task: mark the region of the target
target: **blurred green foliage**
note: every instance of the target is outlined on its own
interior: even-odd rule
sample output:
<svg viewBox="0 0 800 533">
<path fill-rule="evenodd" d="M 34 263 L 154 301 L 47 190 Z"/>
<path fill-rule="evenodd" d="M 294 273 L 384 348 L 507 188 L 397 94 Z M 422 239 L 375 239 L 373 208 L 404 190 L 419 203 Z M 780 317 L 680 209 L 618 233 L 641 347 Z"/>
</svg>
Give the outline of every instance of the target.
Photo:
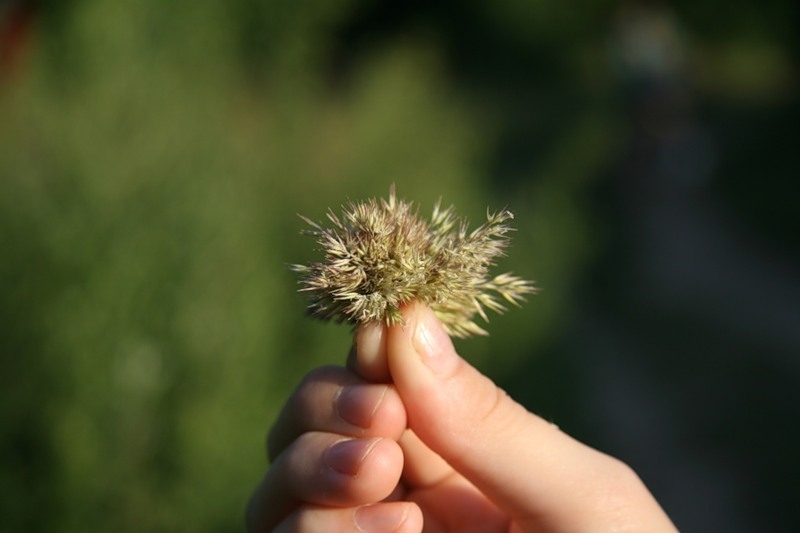
<svg viewBox="0 0 800 533">
<path fill-rule="evenodd" d="M 480 216 L 488 201 L 481 196 L 480 152 L 486 136 L 469 107 L 445 80 L 435 49 L 413 38 L 371 52 L 360 61 L 347 91 L 329 90 L 321 63 L 330 36 L 326 29 L 348 3 L 325 2 L 282 11 L 257 2 L 106 2 L 82 0 L 57 22 L 61 27 L 39 40 L 25 76 L 3 89 L 0 99 L 0 234 L 4 258 L 0 266 L 3 351 L 2 370 L 4 472 L 0 486 L 2 531 L 238 531 L 245 498 L 262 473 L 264 432 L 289 391 L 305 371 L 322 362 L 343 362 L 349 331 L 308 321 L 285 264 L 311 258 L 313 242 L 299 235 L 298 212 L 317 218 L 349 199 L 386 194 L 394 181 L 401 195 L 418 200 L 427 211 L 439 195 L 465 213 Z"/>
<path fill-rule="evenodd" d="M 492 319 L 492 337 L 458 345 L 477 364 L 499 375 L 554 341 L 569 310 L 571 291 L 603 242 L 605 229 L 584 196 L 620 151 L 625 137 L 603 51 L 604 32 L 613 10 L 608 3 L 592 3 L 592 9 L 558 9 L 556 3 L 509 1 L 475 5 L 453 16 L 483 21 L 493 32 L 507 33 L 505 46 L 544 50 L 529 73 L 485 63 L 482 71 L 461 70 L 461 81 L 453 73 L 462 59 L 445 51 L 466 36 L 418 24 L 413 31 L 393 31 L 363 47 L 348 41 L 342 28 L 368 10 L 364 3 L 332 0 L 277 3 L 255 1 L 76 0 L 41 3 L 35 39 L 22 74 L 0 86 L 0 372 L 2 475 L 0 479 L 0 531 L 241 531 L 243 505 L 266 465 L 263 446 L 266 429 L 295 383 L 316 364 L 342 362 L 348 349 L 349 330 L 307 320 L 286 264 L 312 258 L 313 241 L 299 235 L 299 212 L 317 220 L 349 199 L 385 195 L 393 182 L 401 195 L 429 210 L 438 197 L 478 223 L 485 209 L 508 205 L 518 214 L 508 269 L 545 287 L 523 310 Z M 742 74 L 746 61 L 715 62 L 716 73 L 705 78 L 712 89 L 724 78 L 732 98 L 777 90 L 784 72 L 781 55 L 764 46 L 740 50 L 762 76 Z M 524 162 L 492 168 L 501 137 L 536 115 L 535 166 Z M 503 81 L 550 76 L 538 94 L 503 93 Z M 552 112 L 530 109 L 524 102 L 564 91 Z M 570 110 L 569 95 L 577 85 L 584 91 L 580 106 Z"/>
</svg>

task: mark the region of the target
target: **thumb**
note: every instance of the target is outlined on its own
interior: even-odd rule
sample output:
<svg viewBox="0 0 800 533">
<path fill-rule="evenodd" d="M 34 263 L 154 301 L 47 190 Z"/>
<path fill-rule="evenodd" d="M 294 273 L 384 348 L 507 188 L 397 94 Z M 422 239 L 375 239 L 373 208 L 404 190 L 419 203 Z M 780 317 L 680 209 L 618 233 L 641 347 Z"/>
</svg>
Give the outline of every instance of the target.
<svg viewBox="0 0 800 533">
<path fill-rule="evenodd" d="M 406 407 L 409 425 L 424 443 L 506 512 L 522 521 L 567 513 L 574 502 L 577 471 L 576 457 L 585 459 L 587 450 L 597 453 L 571 438 L 546 421 L 530 413 L 487 378 L 457 355 L 452 343 L 434 313 L 423 304 L 415 303 L 403 309 L 404 325 L 388 328 L 386 348 L 389 370 Z"/>
</svg>

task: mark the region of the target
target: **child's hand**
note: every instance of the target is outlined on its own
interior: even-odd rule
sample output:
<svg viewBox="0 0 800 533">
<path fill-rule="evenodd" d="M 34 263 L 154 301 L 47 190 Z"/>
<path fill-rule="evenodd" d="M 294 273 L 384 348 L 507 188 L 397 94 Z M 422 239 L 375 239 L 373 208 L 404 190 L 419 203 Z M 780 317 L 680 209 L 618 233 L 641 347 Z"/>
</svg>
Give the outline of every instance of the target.
<svg viewBox="0 0 800 533">
<path fill-rule="evenodd" d="M 677 531 L 634 472 L 626 465 L 575 440 L 521 406 L 457 355 L 435 315 L 426 307 L 415 303 L 403 309 L 404 326 L 367 325 L 359 329 L 347 369 L 329 366 L 312 372 L 291 396 L 269 437 L 270 470 L 252 497 L 246 514 L 250 533 L 273 531 L 286 532 L 434 532 L 585 532 L 638 531 L 650 533 Z"/>
</svg>

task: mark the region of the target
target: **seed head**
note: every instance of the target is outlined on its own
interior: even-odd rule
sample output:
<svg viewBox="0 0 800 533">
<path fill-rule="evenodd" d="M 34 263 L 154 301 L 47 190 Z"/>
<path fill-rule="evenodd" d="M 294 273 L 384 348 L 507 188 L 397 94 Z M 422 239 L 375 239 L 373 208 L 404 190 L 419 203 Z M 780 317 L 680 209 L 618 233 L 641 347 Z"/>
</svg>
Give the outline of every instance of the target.
<svg viewBox="0 0 800 533">
<path fill-rule="evenodd" d="M 315 237 L 325 256 L 323 261 L 290 267 L 301 275 L 300 290 L 310 296 L 309 313 L 318 318 L 340 322 L 360 323 L 380 321 L 390 325 L 403 322 L 399 307 L 413 300 L 419 300 L 432 308 L 449 334 L 458 337 L 488 334 L 472 320 L 478 314 L 487 322 L 486 308 L 500 313 L 506 310 L 503 302 L 519 305 L 525 294 L 535 293 L 532 283 L 507 273 L 489 277 L 488 270 L 507 248 L 509 227 L 504 224 L 514 216 L 505 209 L 497 213 L 487 212 L 487 222 L 469 232 L 467 220 L 455 216 L 452 206 L 442 210 L 438 201 L 428 222 L 420 218 L 413 203 L 398 200 L 392 185 L 388 199 L 351 202 L 342 209 L 341 216 L 329 210 L 327 217 L 331 224 L 328 228 L 300 215 L 311 228 L 302 233 Z"/>
</svg>

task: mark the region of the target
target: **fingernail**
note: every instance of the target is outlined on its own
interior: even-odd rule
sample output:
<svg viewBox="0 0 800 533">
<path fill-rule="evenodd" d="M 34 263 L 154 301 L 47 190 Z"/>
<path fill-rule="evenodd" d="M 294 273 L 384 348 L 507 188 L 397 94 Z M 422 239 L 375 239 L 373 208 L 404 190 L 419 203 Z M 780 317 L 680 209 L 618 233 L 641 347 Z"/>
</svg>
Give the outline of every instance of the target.
<svg viewBox="0 0 800 533">
<path fill-rule="evenodd" d="M 363 325 L 357 336 L 357 349 L 362 356 L 369 359 L 373 359 L 379 357 L 382 348 L 383 340 L 383 325 L 379 322 L 372 322 Z"/>
<path fill-rule="evenodd" d="M 356 476 L 364 460 L 369 454 L 380 439 L 376 438 L 367 440 L 363 439 L 356 439 L 341 441 L 336 443 L 326 450 L 322 459 L 326 465 L 337 472 L 350 476 Z"/>
<path fill-rule="evenodd" d="M 415 349 L 427 366 L 436 374 L 447 374 L 455 365 L 458 359 L 451 340 L 432 310 L 426 307 L 417 307 L 417 321 L 412 342 Z"/>
<path fill-rule="evenodd" d="M 342 388 L 338 396 L 335 400 L 335 409 L 340 418 L 353 425 L 366 429 L 370 427 L 375 414 L 385 395 L 388 388 L 387 386 L 371 385 L 350 385 Z"/>
<path fill-rule="evenodd" d="M 394 531 L 406 520 L 408 513 L 408 507 L 404 504 L 377 504 L 373 505 L 362 506 L 355 511 L 354 517 L 357 528 L 361 531 L 367 533 L 386 533 Z"/>
</svg>

